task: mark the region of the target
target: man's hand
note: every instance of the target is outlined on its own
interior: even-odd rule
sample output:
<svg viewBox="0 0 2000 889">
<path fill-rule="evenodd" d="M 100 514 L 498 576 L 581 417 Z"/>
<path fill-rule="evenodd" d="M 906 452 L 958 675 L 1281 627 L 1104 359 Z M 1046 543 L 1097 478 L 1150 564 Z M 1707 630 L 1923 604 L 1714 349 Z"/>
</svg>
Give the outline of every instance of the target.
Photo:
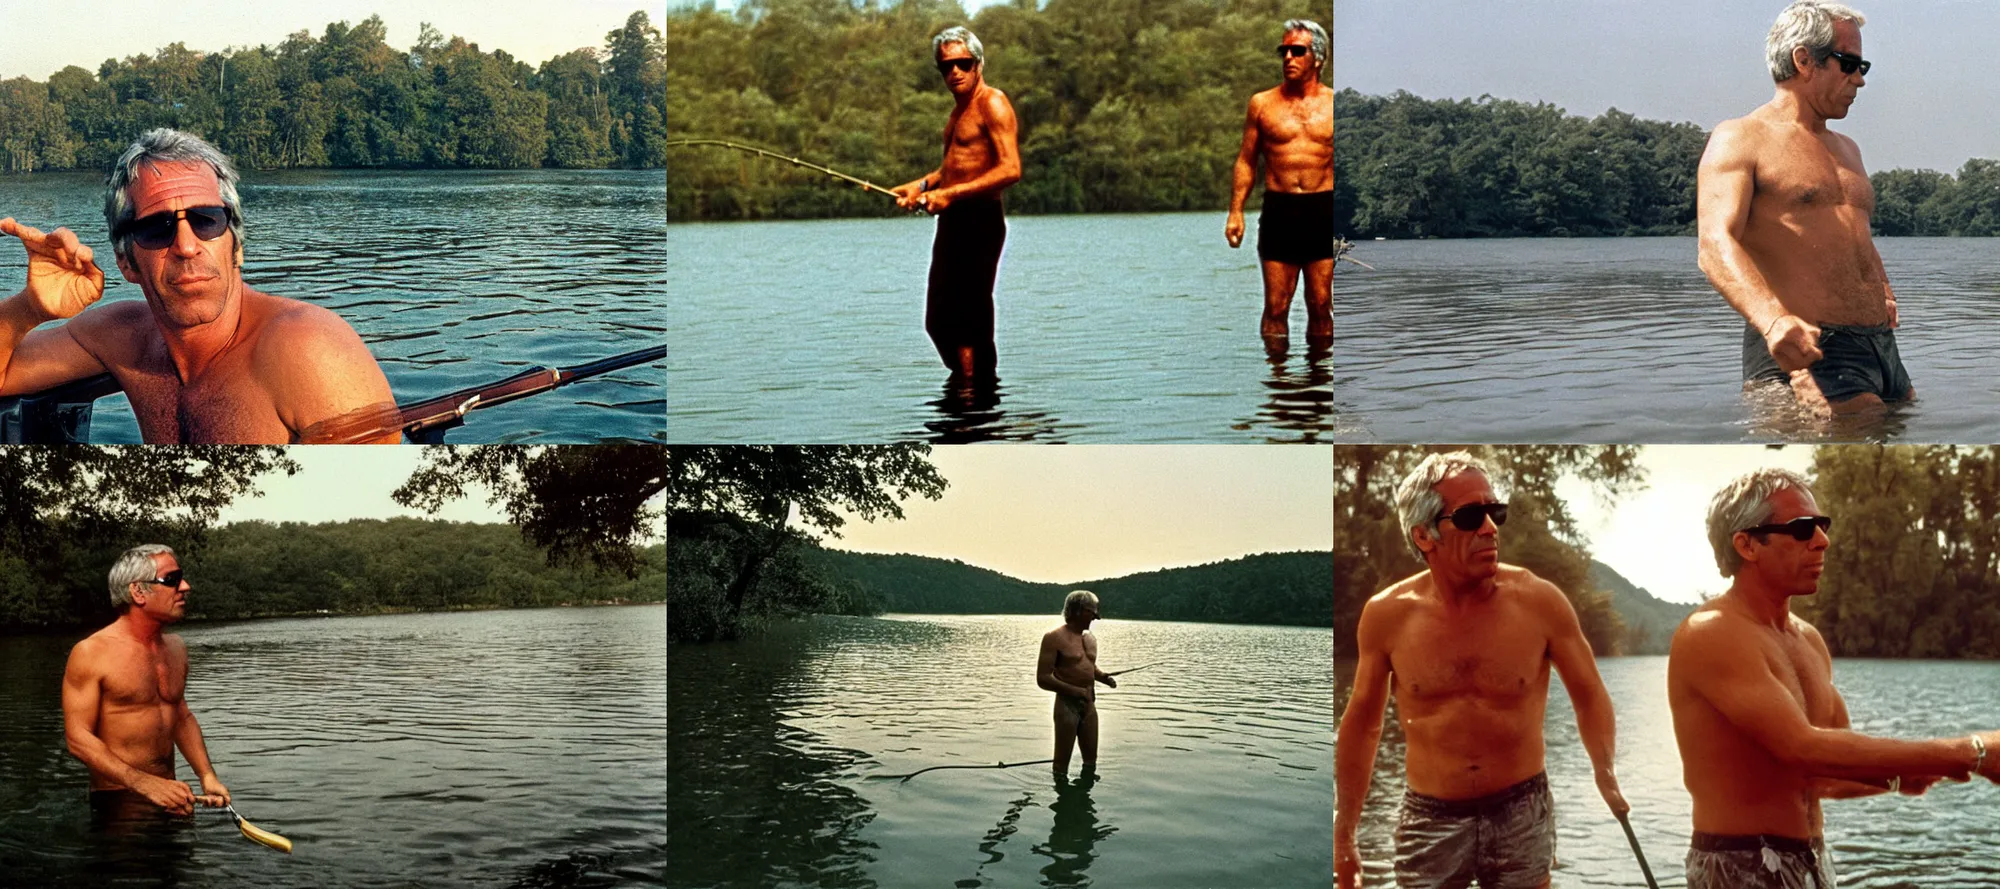
<svg viewBox="0 0 2000 889">
<path fill-rule="evenodd" d="M 910 210 L 920 209 L 921 204 L 919 199 L 923 192 L 923 180 L 919 179 L 893 188 L 891 192 L 896 196 L 896 203 L 899 208 Z"/>
<path fill-rule="evenodd" d="M 1622 795 L 1614 773 L 1609 769 L 1602 769 L 1595 772 L 1597 787 L 1606 804 L 1615 815 L 1622 816 L 1630 811 L 1630 807 Z"/>
<path fill-rule="evenodd" d="M 195 801 L 195 797 L 188 784 L 175 780 L 153 776 L 148 776 L 147 780 L 136 785 L 132 789 L 144 796 L 151 802 L 170 814 L 181 815 L 192 814 Z"/>
<path fill-rule="evenodd" d="M 1118 684 L 1115 677 L 1107 674 L 1102 680 L 1108 687 L 1116 688 Z"/>
<path fill-rule="evenodd" d="M 1979 732 L 1977 736 L 1984 743 L 1985 755 L 1976 774 L 1996 783 L 2000 783 L 2000 731 Z"/>
<path fill-rule="evenodd" d="M 1228 214 L 1225 226 L 1225 236 L 1231 248 L 1240 248 L 1245 232 L 1245 217 L 1239 209 Z"/>
<path fill-rule="evenodd" d="M 1817 344 L 1821 332 L 1819 327 L 1791 314 L 1785 314 L 1771 322 L 1763 334 L 1767 348 L 1780 368 L 1787 371 L 1803 370 L 1824 357 Z"/>
<path fill-rule="evenodd" d="M 1361 862 L 1355 840 L 1352 836 L 1344 838 L 1335 838 L 1335 868 L 1337 889 L 1358 889 L 1361 885 Z"/>
<path fill-rule="evenodd" d="M 218 777 L 212 773 L 199 777 L 203 793 L 196 798 L 204 805 L 213 808 L 218 808 L 229 805 L 232 801 L 230 791 Z"/>
<path fill-rule="evenodd" d="M 46 234 L 32 227 L 20 224 L 11 218 L 0 219 L 0 232 L 21 239 L 28 255 L 27 293 L 34 307 L 49 321 L 74 317 L 100 298 L 104 291 L 104 275 L 94 262 L 91 248 L 81 244 L 73 232 L 63 227 Z"/>
<path fill-rule="evenodd" d="M 944 211 L 953 201 L 946 189 L 935 189 L 924 194 L 919 200 L 918 204 L 927 214 L 936 215 Z"/>
<path fill-rule="evenodd" d="M 1885 300 L 1888 317 L 1888 325 L 1891 329 L 1895 329 L 1899 327 L 1899 315 L 1896 300 L 1892 295 Z"/>
</svg>

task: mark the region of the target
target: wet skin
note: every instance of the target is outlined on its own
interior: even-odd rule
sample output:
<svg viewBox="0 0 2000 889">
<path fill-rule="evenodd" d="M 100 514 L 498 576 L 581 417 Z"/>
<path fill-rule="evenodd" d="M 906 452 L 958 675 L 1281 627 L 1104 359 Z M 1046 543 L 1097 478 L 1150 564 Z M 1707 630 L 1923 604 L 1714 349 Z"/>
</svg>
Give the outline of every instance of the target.
<svg viewBox="0 0 2000 889">
<path fill-rule="evenodd" d="M 1241 246 L 1245 231 L 1244 206 L 1254 181 L 1259 160 L 1264 164 L 1264 185 L 1267 193 L 1303 194 L 1324 192 L 1333 189 L 1333 91 L 1320 81 L 1321 64 L 1311 53 L 1283 58 L 1283 83 L 1254 95 L 1250 101 L 1242 143 L 1233 170 L 1231 203 L 1224 233 L 1232 248 Z M 1331 291 L 1334 261 L 1331 257 L 1302 266 L 1269 260 L 1259 261 L 1266 301 L 1259 332 L 1279 352 L 1287 336 L 1290 304 L 1302 273 L 1305 279 L 1309 346 L 1330 343 L 1332 336 Z M 1281 45 L 1311 47 L 1311 34 L 1294 30 L 1284 36 Z"/>
</svg>

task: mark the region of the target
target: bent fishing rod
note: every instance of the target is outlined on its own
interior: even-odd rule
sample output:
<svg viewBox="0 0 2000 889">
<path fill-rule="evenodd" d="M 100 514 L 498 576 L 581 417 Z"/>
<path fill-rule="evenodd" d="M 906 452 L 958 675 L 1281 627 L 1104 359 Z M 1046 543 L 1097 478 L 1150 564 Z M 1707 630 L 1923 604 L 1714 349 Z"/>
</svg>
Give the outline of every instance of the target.
<svg viewBox="0 0 2000 889">
<path fill-rule="evenodd" d="M 958 764 L 935 766 L 904 774 L 873 776 L 883 779 L 901 779 L 899 783 L 907 783 L 911 778 L 929 771 L 948 769 L 1006 769 L 1020 766 L 1054 763 L 1053 759 L 1038 760 L 1009 763 L 1003 761 L 992 765 L 980 764 Z M 1136 667 L 1107 673 L 1106 676 L 1117 676 L 1172 662 L 1170 660 L 1153 662 Z"/>
<path fill-rule="evenodd" d="M 895 192 L 866 180 L 820 165 L 808 162 L 798 158 L 756 147 L 726 140 L 712 139 L 684 139 L 667 141 L 665 147 L 704 146 L 715 146 L 741 151 L 788 162 L 794 165 L 835 177 L 894 198 L 901 198 Z"/>
</svg>

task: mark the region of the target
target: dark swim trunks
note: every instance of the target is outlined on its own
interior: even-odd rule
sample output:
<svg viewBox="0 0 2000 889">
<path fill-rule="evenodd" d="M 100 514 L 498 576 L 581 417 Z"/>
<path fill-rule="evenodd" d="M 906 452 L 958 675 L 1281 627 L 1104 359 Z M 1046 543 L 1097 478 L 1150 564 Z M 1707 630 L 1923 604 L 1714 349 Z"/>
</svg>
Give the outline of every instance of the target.
<svg viewBox="0 0 2000 889">
<path fill-rule="evenodd" d="M 1006 232 L 1002 200 L 983 196 L 954 202 L 938 215 L 928 282 L 925 327 L 946 367 L 959 370 L 958 350 L 970 346 L 974 351 L 975 375 L 990 376 L 998 363 L 994 337 L 994 310 L 993 291 Z"/>
<path fill-rule="evenodd" d="M 1821 838 L 1815 837 L 1809 841 L 1774 835 L 1719 835 L 1696 831 L 1685 864 L 1687 889 L 1833 889 L 1836 885 L 1832 863 Z"/>
<path fill-rule="evenodd" d="M 1900 358 L 1893 329 L 1886 326 L 1856 326 L 1823 324 L 1818 344 L 1824 356 L 1809 369 L 1828 402 L 1844 401 L 1862 394 L 1875 394 L 1887 403 L 1905 400 L 1912 385 Z M 1788 384 L 1790 376 L 1777 365 L 1760 333 L 1746 322 L 1742 348 L 1742 370 L 1744 383 L 1770 381 Z"/>
<path fill-rule="evenodd" d="M 1266 191 L 1258 225 L 1257 249 L 1259 259 L 1300 266 L 1334 258 L 1333 222 L 1334 212 L 1333 191 L 1300 194 Z"/>
<path fill-rule="evenodd" d="M 1395 867 L 1398 885 L 1406 889 L 1467 886 L 1474 880 L 1487 889 L 1537 887 L 1549 879 L 1555 851 L 1553 803 L 1545 774 L 1540 774 L 1496 793 L 1469 800 L 1442 800 L 1407 790 L 1396 833 Z"/>
</svg>

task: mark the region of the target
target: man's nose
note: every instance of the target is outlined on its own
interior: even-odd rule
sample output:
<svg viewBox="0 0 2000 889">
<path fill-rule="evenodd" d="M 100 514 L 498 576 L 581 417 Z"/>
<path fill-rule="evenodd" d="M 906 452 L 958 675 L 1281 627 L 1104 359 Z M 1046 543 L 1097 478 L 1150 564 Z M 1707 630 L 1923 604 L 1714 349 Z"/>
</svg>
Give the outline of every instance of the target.
<svg viewBox="0 0 2000 889">
<path fill-rule="evenodd" d="M 194 233 L 188 219 L 183 217 L 176 220 L 176 232 L 172 248 L 175 254 L 185 258 L 191 258 L 199 254 L 200 246 L 200 240 Z"/>
</svg>

